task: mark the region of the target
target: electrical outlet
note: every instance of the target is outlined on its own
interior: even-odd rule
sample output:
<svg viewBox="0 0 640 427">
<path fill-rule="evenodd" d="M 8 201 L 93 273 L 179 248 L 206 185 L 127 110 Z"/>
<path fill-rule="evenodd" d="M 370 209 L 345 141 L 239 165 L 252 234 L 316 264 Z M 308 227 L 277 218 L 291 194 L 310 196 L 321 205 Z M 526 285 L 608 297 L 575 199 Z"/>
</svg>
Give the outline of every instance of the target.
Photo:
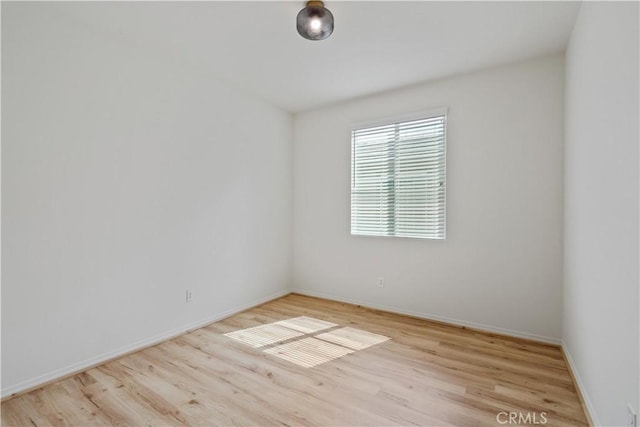
<svg viewBox="0 0 640 427">
<path fill-rule="evenodd" d="M 630 427 L 637 427 L 637 416 L 632 407 L 631 404 L 628 404 L 627 409 L 627 426 Z"/>
<path fill-rule="evenodd" d="M 192 302 L 193 296 L 192 290 L 188 289 L 187 291 L 186 289 L 186 298 L 185 298 L 187 303 L 188 303 Z"/>
<path fill-rule="evenodd" d="M 384 288 L 385 284 L 384 279 L 384 277 L 379 277 L 378 280 L 378 287 L 380 288 Z"/>
</svg>

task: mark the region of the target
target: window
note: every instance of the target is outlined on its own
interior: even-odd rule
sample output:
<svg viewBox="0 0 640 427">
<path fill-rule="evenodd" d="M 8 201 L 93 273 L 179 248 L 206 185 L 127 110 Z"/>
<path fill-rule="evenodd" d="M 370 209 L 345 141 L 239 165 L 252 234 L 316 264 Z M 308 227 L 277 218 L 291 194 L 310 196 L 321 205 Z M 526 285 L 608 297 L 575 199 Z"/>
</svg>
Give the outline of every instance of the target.
<svg viewBox="0 0 640 427">
<path fill-rule="evenodd" d="M 445 204 L 446 112 L 424 115 L 420 118 L 367 127 L 358 127 L 352 131 L 351 195 L 351 235 L 389 236 L 436 239 L 445 239 Z"/>
</svg>

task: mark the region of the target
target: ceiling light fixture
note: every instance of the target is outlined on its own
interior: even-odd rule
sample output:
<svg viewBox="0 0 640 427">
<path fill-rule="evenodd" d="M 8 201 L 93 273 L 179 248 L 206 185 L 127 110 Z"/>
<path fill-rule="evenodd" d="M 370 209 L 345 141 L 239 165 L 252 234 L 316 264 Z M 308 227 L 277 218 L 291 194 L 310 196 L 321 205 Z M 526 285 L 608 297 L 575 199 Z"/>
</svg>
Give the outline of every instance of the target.
<svg viewBox="0 0 640 427">
<path fill-rule="evenodd" d="M 331 12 L 325 8 L 323 1 L 307 1 L 306 6 L 298 13 L 296 21 L 297 25 L 297 30 L 300 35 L 306 39 L 311 40 L 323 40 L 329 37 L 332 33 L 334 29 L 334 18 Z"/>
</svg>

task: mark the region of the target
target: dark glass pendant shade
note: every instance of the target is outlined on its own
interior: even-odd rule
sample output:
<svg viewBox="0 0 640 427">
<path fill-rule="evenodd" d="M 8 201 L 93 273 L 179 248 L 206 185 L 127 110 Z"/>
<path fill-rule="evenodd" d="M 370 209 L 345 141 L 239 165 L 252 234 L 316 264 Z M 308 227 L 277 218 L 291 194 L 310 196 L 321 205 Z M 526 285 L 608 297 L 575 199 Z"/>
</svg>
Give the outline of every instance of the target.
<svg viewBox="0 0 640 427">
<path fill-rule="evenodd" d="M 300 11 L 297 16 L 297 32 L 303 37 L 310 40 L 323 40 L 329 37 L 332 33 L 334 29 L 334 18 L 331 12 L 325 8 L 322 1 L 308 1 L 305 8 Z"/>
</svg>

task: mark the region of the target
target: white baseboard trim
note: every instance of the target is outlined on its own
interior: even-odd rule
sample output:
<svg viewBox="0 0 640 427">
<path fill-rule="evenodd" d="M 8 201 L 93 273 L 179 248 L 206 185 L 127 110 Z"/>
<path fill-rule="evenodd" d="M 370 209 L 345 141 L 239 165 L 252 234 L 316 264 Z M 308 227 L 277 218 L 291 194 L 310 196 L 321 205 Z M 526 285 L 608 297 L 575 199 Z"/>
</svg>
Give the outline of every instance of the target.
<svg viewBox="0 0 640 427">
<path fill-rule="evenodd" d="M 593 426 L 598 426 L 602 425 L 599 420 L 596 414 L 595 409 L 586 391 L 586 389 L 573 360 L 564 340 L 561 343 L 562 350 L 564 354 L 576 386 L 578 389 L 577 391 L 581 398 L 584 408 L 588 415 Z"/>
<path fill-rule="evenodd" d="M 402 309 L 394 307 L 377 304 L 355 299 L 347 298 L 303 289 L 295 288 L 291 291 L 293 293 L 332 300 L 395 313 L 424 319 L 437 321 L 450 324 L 472 328 L 477 330 L 531 340 L 560 346 L 561 342 L 559 338 L 548 337 L 540 335 L 523 332 L 467 321 L 436 315 Z"/>
<path fill-rule="evenodd" d="M 1 399 L 7 398 L 14 394 L 24 392 L 84 371 L 91 368 L 125 355 L 160 343 L 205 326 L 251 308 L 260 305 L 291 293 L 290 288 L 252 301 L 248 303 L 207 317 L 198 321 L 193 322 L 154 336 L 119 348 L 50 372 L 1 389 L 0 394 Z"/>
<path fill-rule="evenodd" d="M 570 364 L 572 363 L 570 356 L 559 339 L 502 328 L 441 316 L 422 313 L 343 297 L 301 289 L 287 289 L 264 297 L 251 302 L 207 317 L 198 321 L 190 323 L 163 333 L 119 348 L 50 372 L 1 389 L 0 394 L 0 399 L 5 399 L 15 394 L 31 390 L 52 382 L 86 370 L 130 353 L 152 346 L 215 322 L 269 301 L 294 293 L 343 302 L 420 318 L 473 328 L 478 330 L 537 341 L 557 345 L 562 345 Z M 575 369 L 571 366 L 572 371 L 576 374 L 576 379 L 585 399 L 589 411 L 597 425 L 595 414 Z"/>
</svg>

